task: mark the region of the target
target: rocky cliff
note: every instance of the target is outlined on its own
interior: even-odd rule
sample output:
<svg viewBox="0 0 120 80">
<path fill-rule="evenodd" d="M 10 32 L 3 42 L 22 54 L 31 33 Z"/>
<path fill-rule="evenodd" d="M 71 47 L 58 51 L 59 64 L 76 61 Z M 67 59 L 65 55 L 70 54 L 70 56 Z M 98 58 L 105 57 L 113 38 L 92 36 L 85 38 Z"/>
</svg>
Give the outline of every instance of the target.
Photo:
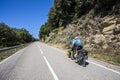
<svg viewBox="0 0 120 80">
<path fill-rule="evenodd" d="M 90 10 L 87 14 L 82 16 L 82 17 L 78 19 L 73 21 L 66 26 L 66 28 L 63 28 L 61 27 L 54 30 L 49 34 L 49 37 L 46 37 L 45 42 L 47 42 L 58 45 L 62 45 L 62 47 L 67 48 L 68 44 L 69 44 L 69 40 L 71 36 L 77 36 L 81 38 L 83 40 L 84 44 L 84 48 L 88 50 L 91 54 L 95 53 L 94 55 L 94 57 L 98 57 L 95 54 L 100 54 L 107 56 L 109 56 L 108 61 L 111 61 L 111 59 L 115 59 L 116 61 L 116 62 L 120 63 L 120 14 L 120 10 L 119 7 L 116 11 L 112 10 L 110 14 L 103 17 L 104 16 L 96 15 L 94 14 L 94 10 Z"/>
</svg>

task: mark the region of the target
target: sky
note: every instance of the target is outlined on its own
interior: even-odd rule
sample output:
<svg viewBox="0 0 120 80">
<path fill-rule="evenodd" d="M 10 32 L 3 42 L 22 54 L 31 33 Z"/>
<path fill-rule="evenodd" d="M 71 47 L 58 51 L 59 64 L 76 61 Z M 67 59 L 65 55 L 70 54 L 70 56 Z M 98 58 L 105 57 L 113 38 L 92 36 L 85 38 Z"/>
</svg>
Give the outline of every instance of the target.
<svg viewBox="0 0 120 80">
<path fill-rule="evenodd" d="M 31 34 L 36 38 L 38 38 L 40 27 L 43 24 L 47 21 L 48 17 L 49 16 L 47 16 L 50 9 L 53 5 L 53 2 L 55 1 L 51 0 L 0 0 L 0 22 L 4 22 L 6 24 L 11 27 L 18 28 L 23 28 L 27 29 L 30 33 Z"/>
</svg>

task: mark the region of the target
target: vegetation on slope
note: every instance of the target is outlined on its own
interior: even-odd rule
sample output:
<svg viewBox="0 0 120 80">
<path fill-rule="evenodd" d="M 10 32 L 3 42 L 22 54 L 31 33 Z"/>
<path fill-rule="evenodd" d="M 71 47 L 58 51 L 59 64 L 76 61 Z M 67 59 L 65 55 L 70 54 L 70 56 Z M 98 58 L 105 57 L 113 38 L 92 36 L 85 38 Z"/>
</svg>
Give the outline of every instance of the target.
<svg viewBox="0 0 120 80">
<path fill-rule="evenodd" d="M 39 38 L 44 40 L 46 36 L 47 37 L 48 37 L 50 32 L 54 29 L 61 27 L 64 27 L 65 28 L 67 24 L 74 20 L 79 18 L 83 15 L 87 14 L 91 9 L 94 9 L 94 13 L 97 15 L 99 15 L 104 16 L 111 13 L 108 12 L 115 8 L 115 6 L 113 6 L 118 4 L 118 8 L 119 6 L 120 1 L 118 0 L 54 0 L 54 3 L 53 8 L 52 6 L 48 14 L 48 19 L 46 23 L 41 26 L 39 34 Z"/>
</svg>

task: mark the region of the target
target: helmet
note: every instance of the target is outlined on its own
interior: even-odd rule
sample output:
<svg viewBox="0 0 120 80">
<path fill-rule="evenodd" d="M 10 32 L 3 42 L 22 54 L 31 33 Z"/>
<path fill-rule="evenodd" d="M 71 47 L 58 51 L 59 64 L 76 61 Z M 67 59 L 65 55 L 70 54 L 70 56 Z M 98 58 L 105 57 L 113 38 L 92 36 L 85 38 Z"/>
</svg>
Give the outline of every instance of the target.
<svg viewBox="0 0 120 80">
<path fill-rule="evenodd" d="M 75 39 L 78 39 L 78 37 L 75 37 Z"/>
</svg>

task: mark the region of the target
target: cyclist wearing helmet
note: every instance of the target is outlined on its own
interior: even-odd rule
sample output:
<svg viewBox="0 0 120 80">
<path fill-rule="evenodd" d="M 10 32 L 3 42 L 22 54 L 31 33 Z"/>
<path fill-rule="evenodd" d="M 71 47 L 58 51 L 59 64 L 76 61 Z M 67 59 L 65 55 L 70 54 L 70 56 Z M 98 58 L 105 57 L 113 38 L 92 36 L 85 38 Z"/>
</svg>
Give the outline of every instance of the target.
<svg viewBox="0 0 120 80">
<path fill-rule="evenodd" d="M 75 44 L 76 50 L 81 50 L 83 46 L 83 44 L 80 38 L 76 37 L 75 38 Z"/>
<path fill-rule="evenodd" d="M 73 37 L 70 41 L 71 46 L 72 44 L 71 49 L 72 53 L 71 54 L 71 59 L 75 59 L 75 56 L 74 55 L 78 52 L 76 51 L 82 49 L 82 40 L 81 42 L 80 38 L 76 37 L 74 39 Z"/>
</svg>

